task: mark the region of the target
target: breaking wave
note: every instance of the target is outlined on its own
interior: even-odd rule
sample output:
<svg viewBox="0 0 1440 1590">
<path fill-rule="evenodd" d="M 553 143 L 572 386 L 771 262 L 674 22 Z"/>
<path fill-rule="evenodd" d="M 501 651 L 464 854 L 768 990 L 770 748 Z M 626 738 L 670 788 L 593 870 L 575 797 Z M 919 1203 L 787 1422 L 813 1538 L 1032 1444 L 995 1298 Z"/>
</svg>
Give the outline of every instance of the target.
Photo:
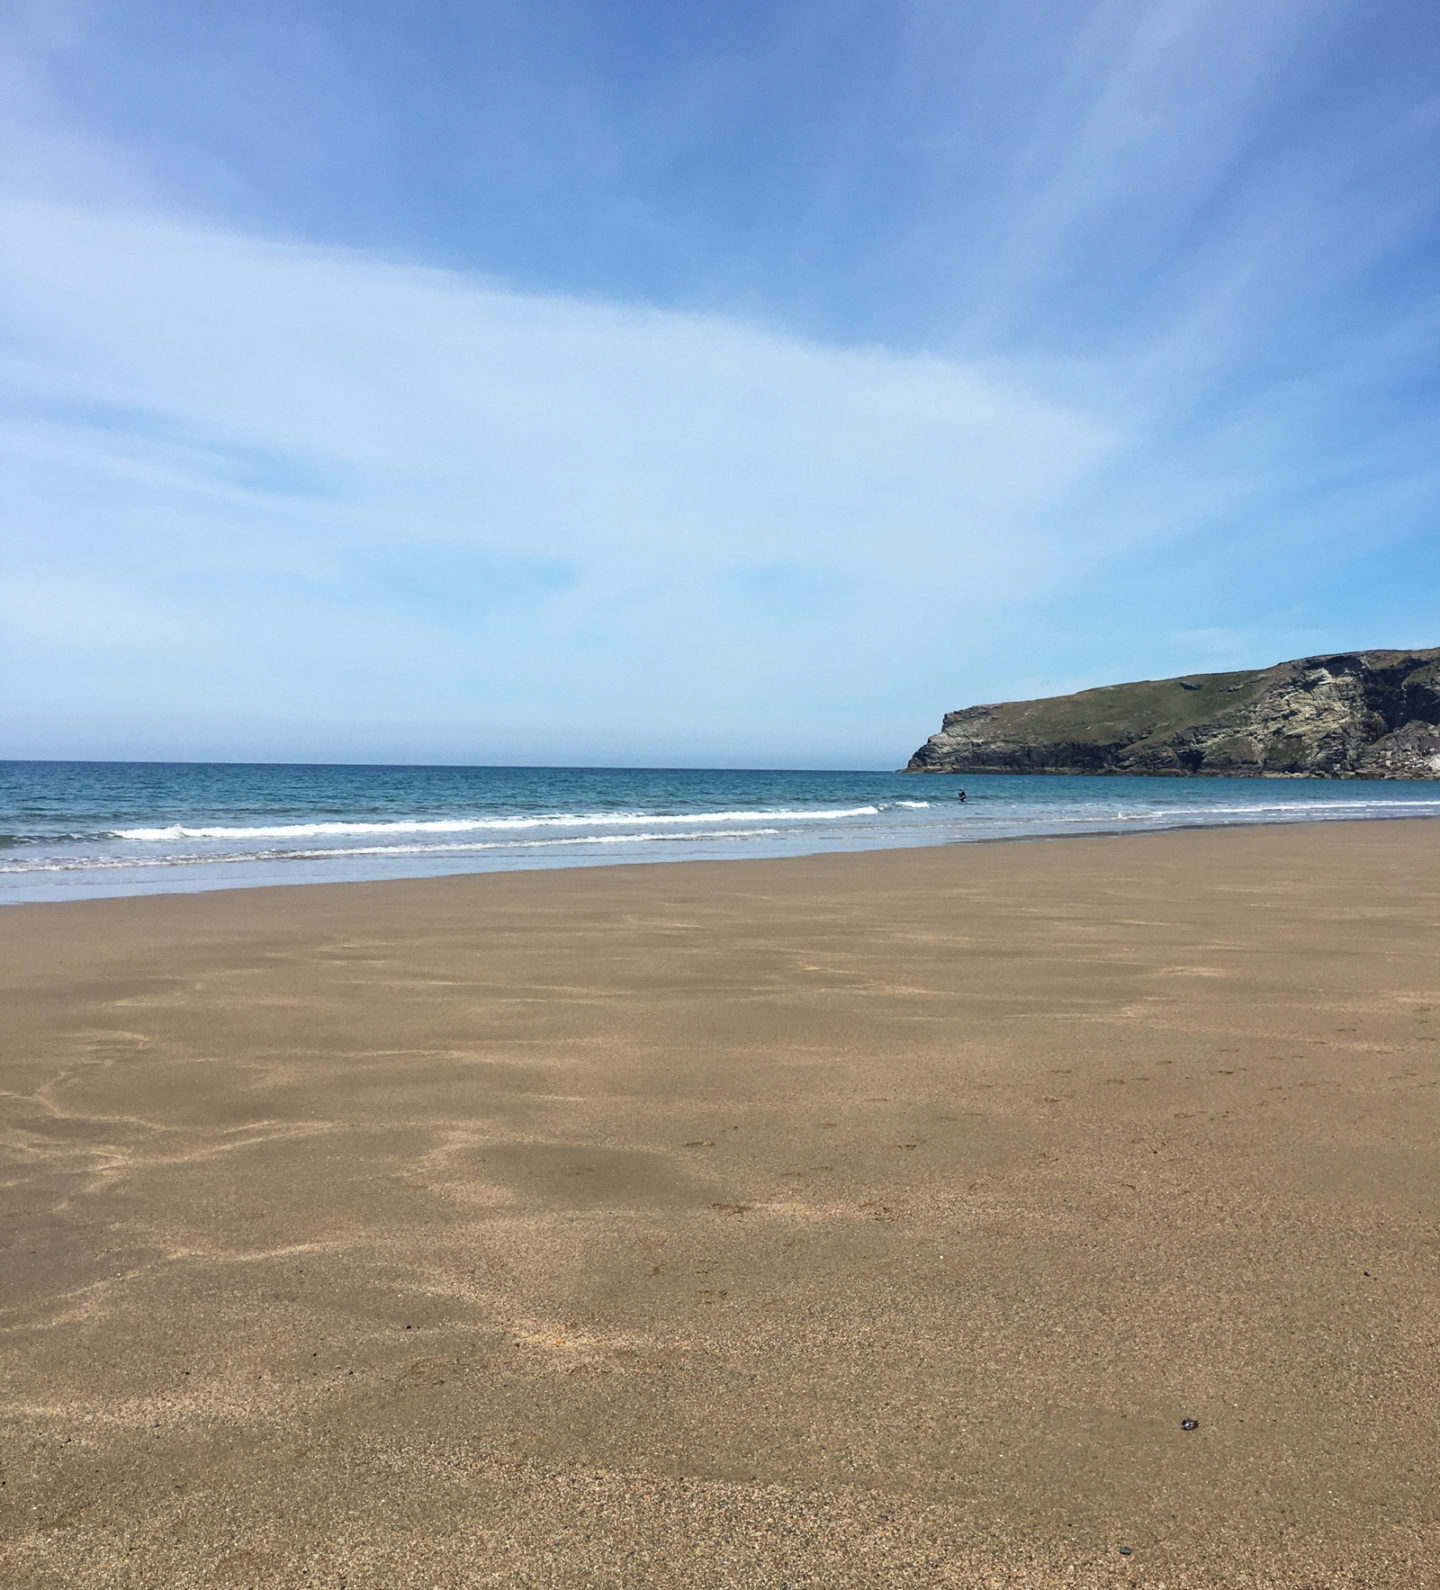
<svg viewBox="0 0 1440 1590">
<path fill-rule="evenodd" d="M 109 837 L 146 842 L 172 842 L 186 840 L 298 839 L 373 835 L 429 834 L 523 830 L 536 828 L 692 824 L 701 823 L 834 821 L 857 816 L 878 815 L 881 808 L 873 804 L 837 809 L 790 809 L 660 814 L 641 812 L 591 813 L 564 813 L 478 818 L 407 819 L 385 822 L 328 821 L 247 827 L 174 825 L 110 830 Z"/>
<path fill-rule="evenodd" d="M 309 849 L 271 849 L 226 853 L 196 853 L 155 856 L 80 857 L 15 865 L 0 864 L 0 873 L 83 871 L 275 861 L 327 860 L 333 858 L 456 854 L 488 851 L 523 850 L 561 846 L 712 841 L 726 839 L 749 839 L 778 836 L 783 830 L 771 828 L 749 828 L 730 831 L 710 829 L 698 832 L 650 832 L 444 844 L 409 844 Z"/>
</svg>

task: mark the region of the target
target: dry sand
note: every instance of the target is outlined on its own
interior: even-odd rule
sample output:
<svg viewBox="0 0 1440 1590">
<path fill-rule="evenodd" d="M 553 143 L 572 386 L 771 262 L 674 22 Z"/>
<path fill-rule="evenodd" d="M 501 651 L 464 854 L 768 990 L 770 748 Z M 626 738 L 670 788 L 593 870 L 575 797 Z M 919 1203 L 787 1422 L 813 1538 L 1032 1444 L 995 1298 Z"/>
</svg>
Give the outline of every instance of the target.
<svg viewBox="0 0 1440 1590">
<path fill-rule="evenodd" d="M 910 1586 L 1427 1586 L 1440 1584 L 1440 1148 L 1440 826 L 1399 821 L 254 891 L 12 908 L 0 912 L 5 1201 L 0 1582 L 7 1587 Z"/>
</svg>

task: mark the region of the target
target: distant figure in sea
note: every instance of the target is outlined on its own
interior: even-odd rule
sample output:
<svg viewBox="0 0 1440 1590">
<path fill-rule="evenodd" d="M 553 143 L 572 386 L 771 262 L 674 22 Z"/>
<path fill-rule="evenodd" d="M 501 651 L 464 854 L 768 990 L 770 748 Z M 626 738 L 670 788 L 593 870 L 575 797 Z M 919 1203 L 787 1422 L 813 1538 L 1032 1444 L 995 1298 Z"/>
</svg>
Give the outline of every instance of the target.
<svg viewBox="0 0 1440 1590">
<path fill-rule="evenodd" d="M 957 800 L 963 804 L 966 800 L 966 792 L 963 788 L 958 791 Z"/>
</svg>

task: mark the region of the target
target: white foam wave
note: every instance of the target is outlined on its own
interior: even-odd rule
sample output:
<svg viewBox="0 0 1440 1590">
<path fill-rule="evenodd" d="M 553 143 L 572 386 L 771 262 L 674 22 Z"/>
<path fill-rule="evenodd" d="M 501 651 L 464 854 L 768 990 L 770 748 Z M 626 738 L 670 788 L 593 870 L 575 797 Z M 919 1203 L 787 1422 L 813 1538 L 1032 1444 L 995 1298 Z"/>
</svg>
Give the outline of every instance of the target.
<svg viewBox="0 0 1440 1590">
<path fill-rule="evenodd" d="M 784 831 L 776 828 L 749 828 L 735 831 L 716 830 L 682 833 L 677 832 L 579 836 L 551 839 L 539 839 L 430 845 L 401 845 L 357 847 L 288 853 L 308 859 L 354 856 L 381 856 L 411 854 L 433 854 L 514 849 L 529 849 L 559 846 L 712 841 L 720 839 L 745 839 L 779 835 Z"/>
<path fill-rule="evenodd" d="M 1319 812 L 1366 813 L 1374 811 L 1403 813 L 1417 809 L 1440 811 L 1440 800 L 1421 797 L 1384 800 L 1366 799 L 1239 803 L 1209 803 L 1192 807 L 1148 808 L 1145 815 L 1168 817 L 1190 816 L 1198 812 L 1223 816 L 1241 814 L 1282 812 L 1301 814 Z"/>
<path fill-rule="evenodd" d="M 1199 823 L 1221 826 L 1244 821 L 1256 822 L 1278 817 L 1315 819 L 1422 816 L 1440 814 L 1440 800 L 1409 799 L 1386 801 L 1329 801 L 1217 804 L 1124 810 L 1108 813 L 1097 810 L 1063 813 L 1044 809 L 1012 816 L 1009 820 L 1085 824 L 1119 822 L 1136 823 L 1150 822 L 1170 826 Z"/>
<path fill-rule="evenodd" d="M 0 874 L 132 869 L 274 861 L 324 860 L 368 856 L 395 856 L 537 849 L 559 846 L 692 842 L 711 842 L 724 839 L 750 839 L 780 836 L 785 830 L 774 828 L 748 828 L 730 831 L 709 829 L 701 831 L 578 836 L 548 839 L 525 839 L 445 844 L 407 844 L 315 849 L 269 849 L 227 854 L 183 854 L 159 856 L 74 858 L 15 865 L 0 864 Z"/>
<path fill-rule="evenodd" d="M 882 808 L 871 804 L 839 809 L 789 809 L 662 814 L 639 812 L 611 813 L 555 814 L 464 819 L 452 818 L 429 820 L 414 819 L 386 822 L 352 822 L 336 821 L 251 827 L 175 825 L 114 830 L 112 837 L 143 842 L 174 842 L 186 840 L 297 839 L 390 834 L 426 834 L 525 830 L 534 828 L 702 824 L 736 822 L 773 822 L 834 821 L 857 816 L 878 815 Z"/>
</svg>

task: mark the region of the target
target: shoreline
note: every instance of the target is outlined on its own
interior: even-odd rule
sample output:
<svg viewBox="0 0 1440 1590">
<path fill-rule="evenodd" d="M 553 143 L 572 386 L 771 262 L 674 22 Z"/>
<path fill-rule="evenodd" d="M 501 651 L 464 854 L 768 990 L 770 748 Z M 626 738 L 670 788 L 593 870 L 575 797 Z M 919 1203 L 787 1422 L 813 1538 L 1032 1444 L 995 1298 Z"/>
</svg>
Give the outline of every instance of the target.
<svg viewBox="0 0 1440 1590">
<path fill-rule="evenodd" d="M 641 856 L 529 866 L 479 868 L 378 877 L 229 883 L 197 888 L 126 888 L 123 892 L 79 896 L 71 899 L 15 900 L 0 897 L 0 914 L 13 907 L 83 905 L 109 900 L 183 896 L 205 896 L 273 889 L 326 888 L 443 880 L 448 878 L 505 876 L 598 871 L 650 866 L 727 865 L 737 862 L 803 861 L 827 856 L 860 855 L 1105 838 L 1145 838 L 1174 833 L 1317 827 L 1347 824 L 1440 822 L 1440 814 L 1399 814 L 1177 822 L 1153 827 L 1088 828 L 1078 833 L 1052 832 L 980 836 L 976 838 L 795 851 L 776 855 L 732 855 L 721 857 L 687 857 Z M 254 865 L 249 857 L 230 864 L 204 859 L 191 863 L 173 863 L 179 870 L 187 865 Z"/>
<path fill-rule="evenodd" d="M 0 1119 L 9 1240 L 0 1254 L 0 1388 L 12 1425 L 0 1503 L 0 1578 L 22 1590 L 290 1585 L 379 1590 L 495 1584 L 735 1590 L 778 1581 L 844 1590 L 1112 1587 L 1265 1590 L 1423 1584 L 1440 1551 L 1433 1497 L 1433 1340 L 1440 1299 L 1440 845 L 1416 823 L 1327 821 L 1093 836 L 1049 849 L 989 842 L 782 858 L 789 864 L 610 866 L 65 902 L 72 910 L 0 913 Z"/>
</svg>

